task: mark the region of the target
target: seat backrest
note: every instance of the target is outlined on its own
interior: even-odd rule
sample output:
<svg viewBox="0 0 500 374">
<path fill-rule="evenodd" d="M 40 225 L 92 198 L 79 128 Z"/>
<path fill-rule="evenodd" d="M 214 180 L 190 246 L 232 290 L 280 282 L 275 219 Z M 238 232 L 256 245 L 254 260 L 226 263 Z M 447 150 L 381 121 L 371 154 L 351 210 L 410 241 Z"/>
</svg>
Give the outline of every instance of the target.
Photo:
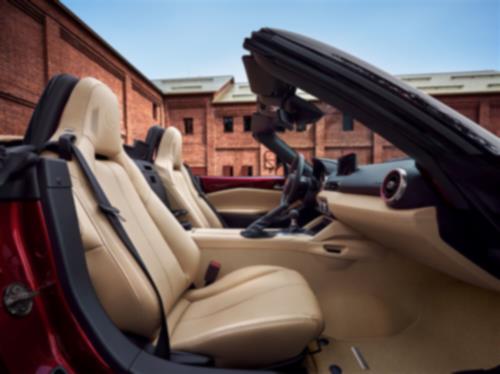
<svg viewBox="0 0 500 374">
<path fill-rule="evenodd" d="M 84 156 L 112 205 L 117 208 L 124 219 L 123 225 L 149 271 L 161 295 L 166 313 L 170 311 L 183 292 L 191 285 L 199 266 L 200 254 L 196 244 L 150 188 L 135 164 L 124 151 L 120 131 L 119 101 L 108 87 L 94 78 L 86 78 L 79 81 L 73 90 L 63 111 L 59 126 L 52 139 L 57 140 L 62 134 L 69 133 L 76 136 L 75 144 Z M 153 339 L 159 330 L 161 315 L 158 300 L 148 279 L 129 253 L 99 208 L 84 175 L 76 161 L 72 160 L 68 164 L 72 180 L 74 198 L 89 271 L 96 291 L 106 311 L 121 330 Z"/>
<path fill-rule="evenodd" d="M 165 130 L 158 149 L 155 161 L 155 166 L 161 178 L 170 201 L 175 209 L 183 209 L 187 211 L 187 219 L 194 227 L 209 228 L 222 228 L 223 224 L 213 210 L 199 193 L 195 186 L 189 173 L 183 164 L 182 157 L 182 136 L 179 130 L 172 126 Z"/>
</svg>

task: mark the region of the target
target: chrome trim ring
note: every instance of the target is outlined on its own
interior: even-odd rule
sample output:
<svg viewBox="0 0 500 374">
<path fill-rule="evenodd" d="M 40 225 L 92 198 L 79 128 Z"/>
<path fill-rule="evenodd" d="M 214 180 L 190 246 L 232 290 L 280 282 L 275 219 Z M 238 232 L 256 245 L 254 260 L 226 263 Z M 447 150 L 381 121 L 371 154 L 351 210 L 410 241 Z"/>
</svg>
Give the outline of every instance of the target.
<svg viewBox="0 0 500 374">
<path fill-rule="evenodd" d="M 404 169 L 398 168 L 392 170 L 388 173 L 384 179 L 380 189 L 380 194 L 382 198 L 388 205 L 392 205 L 400 200 L 403 196 L 407 188 L 408 182 L 407 173 Z M 385 187 L 388 182 L 388 179 L 395 173 L 397 173 L 399 177 L 399 183 L 395 191 L 391 197 L 387 197 L 384 192 Z"/>
</svg>

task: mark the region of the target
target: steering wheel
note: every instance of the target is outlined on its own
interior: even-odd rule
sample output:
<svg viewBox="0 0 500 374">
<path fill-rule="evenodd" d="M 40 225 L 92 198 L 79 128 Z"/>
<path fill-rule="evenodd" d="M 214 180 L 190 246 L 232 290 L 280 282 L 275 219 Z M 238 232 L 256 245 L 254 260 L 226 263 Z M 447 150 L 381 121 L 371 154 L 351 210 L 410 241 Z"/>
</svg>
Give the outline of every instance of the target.
<svg viewBox="0 0 500 374">
<path fill-rule="evenodd" d="M 296 200 L 298 196 L 301 179 L 304 172 L 304 163 L 305 165 L 304 156 L 298 153 L 294 160 L 291 166 L 291 170 L 284 185 L 282 194 L 280 202 L 282 206 L 287 206 L 292 203 Z"/>
<path fill-rule="evenodd" d="M 241 232 L 241 236 L 248 238 L 257 238 L 270 237 L 274 236 L 277 232 L 269 232 L 264 230 L 268 227 L 279 217 L 285 212 L 287 211 L 291 203 L 298 199 L 300 192 L 301 178 L 304 172 L 304 167 L 305 163 L 303 155 L 299 154 L 298 153 L 291 166 L 291 171 L 288 176 L 284 186 L 280 201 L 280 205 L 269 212 L 265 216 L 261 217 L 248 226 L 246 229 Z"/>
</svg>

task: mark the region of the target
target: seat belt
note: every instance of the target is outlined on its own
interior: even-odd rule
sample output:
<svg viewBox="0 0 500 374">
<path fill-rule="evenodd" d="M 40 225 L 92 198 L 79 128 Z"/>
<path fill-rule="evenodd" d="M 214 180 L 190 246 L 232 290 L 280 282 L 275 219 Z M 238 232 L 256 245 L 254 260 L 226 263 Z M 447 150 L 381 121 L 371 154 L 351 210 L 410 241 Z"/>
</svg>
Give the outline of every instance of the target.
<svg viewBox="0 0 500 374">
<path fill-rule="evenodd" d="M 112 206 L 106 195 L 79 149 L 73 144 L 76 137 L 71 134 L 62 134 L 57 143 L 50 143 L 47 147 L 48 150 L 56 151 L 63 159 L 70 160 L 74 157 L 89 183 L 100 209 L 105 215 L 116 233 L 129 252 L 145 274 L 153 289 L 159 302 L 162 320 L 160 334 L 154 352 L 156 356 L 167 359 L 170 359 L 170 346 L 167 322 L 167 318 L 160 293 L 150 273 L 144 263 L 140 255 L 120 221 L 125 220 L 121 217 L 118 209 Z"/>
<path fill-rule="evenodd" d="M 160 177 L 155 168 L 153 164 L 148 161 L 138 159 L 133 160 L 138 167 L 146 181 L 155 194 L 159 197 L 162 202 L 167 208 L 170 211 L 183 227 L 184 229 L 188 231 L 192 229 L 192 224 L 186 220 L 182 220 L 182 217 L 187 215 L 188 211 L 184 209 L 174 209 L 170 203 L 167 194 L 166 189 L 163 184 Z"/>
</svg>

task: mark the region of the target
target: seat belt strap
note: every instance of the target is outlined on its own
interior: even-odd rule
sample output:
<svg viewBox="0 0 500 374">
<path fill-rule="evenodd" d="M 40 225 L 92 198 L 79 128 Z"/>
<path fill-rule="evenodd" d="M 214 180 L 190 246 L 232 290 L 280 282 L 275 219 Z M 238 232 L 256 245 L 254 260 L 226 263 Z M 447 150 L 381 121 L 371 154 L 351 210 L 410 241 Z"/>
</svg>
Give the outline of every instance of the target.
<svg viewBox="0 0 500 374">
<path fill-rule="evenodd" d="M 170 346 L 167 322 L 167 316 L 164 309 L 161 295 L 152 277 L 135 246 L 131 240 L 122 224 L 123 218 L 117 208 L 113 207 L 81 152 L 74 144 L 75 136 L 70 134 L 64 134 L 59 138 L 58 145 L 63 152 L 63 157 L 73 156 L 84 174 L 92 190 L 100 209 L 105 215 L 116 233 L 120 239 L 146 276 L 152 287 L 155 293 L 159 303 L 161 314 L 161 328 L 154 354 L 159 357 L 168 359 L 170 356 Z"/>
</svg>

